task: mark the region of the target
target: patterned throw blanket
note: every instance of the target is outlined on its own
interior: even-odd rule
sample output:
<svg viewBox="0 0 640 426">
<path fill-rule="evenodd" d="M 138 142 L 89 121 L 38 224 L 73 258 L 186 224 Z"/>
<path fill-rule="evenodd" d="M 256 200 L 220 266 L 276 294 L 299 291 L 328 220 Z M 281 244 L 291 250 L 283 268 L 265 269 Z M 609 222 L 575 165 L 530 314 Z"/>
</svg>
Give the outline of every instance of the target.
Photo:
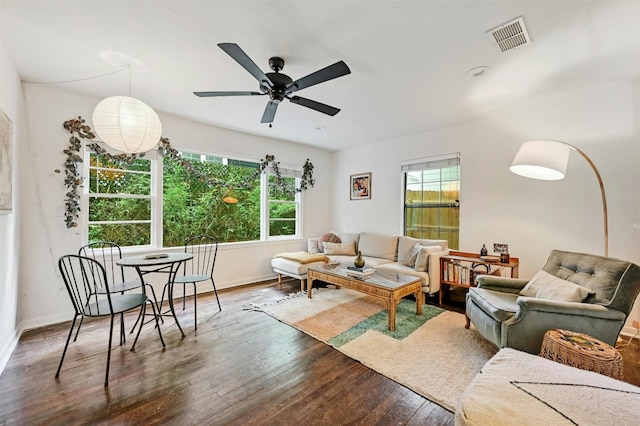
<svg viewBox="0 0 640 426">
<path fill-rule="evenodd" d="M 326 257 L 323 253 L 318 253 L 314 254 L 303 251 L 299 251 L 297 252 L 293 252 L 276 254 L 273 258 L 282 258 L 294 261 L 302 264 L 306 264 L 319 261 L 324 261 Z"/>
</svg>

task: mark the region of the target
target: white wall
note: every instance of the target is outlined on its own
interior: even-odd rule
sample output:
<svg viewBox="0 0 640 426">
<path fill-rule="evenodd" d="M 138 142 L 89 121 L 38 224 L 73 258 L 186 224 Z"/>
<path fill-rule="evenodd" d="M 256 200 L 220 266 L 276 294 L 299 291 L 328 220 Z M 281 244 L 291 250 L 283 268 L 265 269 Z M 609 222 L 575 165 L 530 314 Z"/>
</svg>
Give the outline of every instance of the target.
<svg viewBox="0 0 640 426">
<path fill-rule="evenodd" d="M 64 151 L 68 145 L 69 135 L 62 126 L 62 122 L 79 115 L 86 119 L 89 126 L 93 109 L 100 100 L 60 89 L 54 86 L 27 84 L 25 89 L 29 132 L 29 139 L 20 143 L 23 152 L 21 168 L 22 190 L 22 240 L 20 276 L 21 290 L 21 319 L 25 329 L 70 319 L 72 308 L 57 269 L 57 259 L 63 254 L 76 253 L 82 242 L 79 228 L 67 229 L 62 216 L 65 189 L 63 173 L 55 173 L 54 169 L 63 169 Z M 311 147 L 229 131 L 189 121 L 159 112 L 163 125 L 163 135 L 169 138 L 174 148 L 220 154 L 227 154 L 257 160 L 270 153 L 283 163 L 302 166 L 308 157 L 314 165 L 315 187 L 304 192 L 304 237 L 317 235 L 330 227 L 330 197 L 331 178 L 330 171 L 331 156 L 329 152 Z M 269 261 L 275 253 L 306 248 L 306 239 L 286 242 L 264 242 L 224 244 L 220 246 L 216 267 L 216 284 L 218 289 L 268 279 L 274 277 Z M 162 274 L 148 277 L 162 291 Z"/>
<path fill-rule="evenodd" d="M 537 139 L 558 139 L 579 147 L 593 160 L 602 175 L 607 195 L 609 222 L 609 256 L 640 263 L 640 231 L 632 225 L 640 222 L 640 192 L 636 189 L 640 181 L 640 82 L 630 83 L 614 83 L 556 92 L 548 95 L 530 95 L 493 111 L 474 121 L 364 148 L 349 149 L 334 154 L 333 168 L 334 178 L 333 229 L 345 231 L 365 231 L 398 234 L 402 232 L 400 163 L 405 160 L 456 152 L 461 152 L 461 216 L 460 250 L 478 252 L 484 242 L 489 248 L 495 242 L 508 243 L 511 255 L 520 258 L 520 277 L 529 278 L 543 266 L 551 249 L 603 254 L 603 219 L 601 198 L 595 175 L 586 161 L 576 153 L 571 154 L 566 178 L 562 181 L 548 182 L 527 179 L 508 172 L 508 168 L 523 141 Z M 349 201 L 349 174 L 372 171 L 372 200 Z M 640 319 L 640 302 L 637 302 L 627 324 Z"/>
<path fill-rule="evenodd" d="M 0 38 L 0 108 L 12 122 L 13 135 L 12 163 L 13 209 L 11 214 L 0 215 L 0 372 L 2 371 L 19 337 L 18 325 L 19 321 L 18 302 L 19 295 L 18 282 L 18 275 L 20 236 L 18 231 L 20 226 L 20 198 L 19 189 L 22 183 L 17 173 L 20 169 L 18 153 L 18 135 L 21 130 L 23 120 L 22 115 L 22 104 L 20 96 L 20 81 L 13 63 L 4 47 L 4 44 Z"/>
</svg>

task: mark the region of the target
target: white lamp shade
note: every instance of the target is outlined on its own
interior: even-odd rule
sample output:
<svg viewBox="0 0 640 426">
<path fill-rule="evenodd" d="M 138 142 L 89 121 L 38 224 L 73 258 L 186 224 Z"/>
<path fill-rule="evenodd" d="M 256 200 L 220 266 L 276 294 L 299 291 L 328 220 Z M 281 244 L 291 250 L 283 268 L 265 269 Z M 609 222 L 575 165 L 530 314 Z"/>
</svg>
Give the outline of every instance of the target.
<svg viewBox="0 0 640 426">
<path fill-rule="evenodd" d="M 94 110 L 92 119 L 94 128 L 101 140 L 111 147 L 125 153 L 139 153 L 146 152 L 153 148 L 159 143 L 162 133 L 162 127 L 159 117 L 153 109 L 143 102 L 131 97 L 123 96 L 107 97 L 99 103 Z"/>
<path fill-rule="evenodd" d="M 565 175 L 570 151 L 570 146 L 560 142 L 548 140 L 537 140 L 524 143 L 516 155 L 510 167 L 512 172 L 525 177 L 543 180 L 556 180 L 563 179 Z"/>
</svg>

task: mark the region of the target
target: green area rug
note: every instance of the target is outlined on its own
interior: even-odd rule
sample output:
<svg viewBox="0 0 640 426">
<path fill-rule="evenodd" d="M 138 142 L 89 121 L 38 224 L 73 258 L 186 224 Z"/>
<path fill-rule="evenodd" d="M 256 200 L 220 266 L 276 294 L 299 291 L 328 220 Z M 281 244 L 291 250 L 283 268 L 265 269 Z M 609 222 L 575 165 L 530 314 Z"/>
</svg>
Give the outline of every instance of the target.
<svg viewBox="0 0 640 426">
<path fill-rule="evenodd" d="M 348 289 L 315 289 L 311 300 L 302 291 L 272 303 L 253 306 L 259 310 L 328 344 L 345 354 L 453 412 L 461 394 L 481 368 L 498 350 L 481 336 L 473 329 L 464 329 L 464 315 L 424 304 L 422 316 L 416 315 L 415 301 L 406 299 L 399 303 L 396 314 L 396 331 L 388 331 L 388 314 L 382 301 Z"/>
</svg>

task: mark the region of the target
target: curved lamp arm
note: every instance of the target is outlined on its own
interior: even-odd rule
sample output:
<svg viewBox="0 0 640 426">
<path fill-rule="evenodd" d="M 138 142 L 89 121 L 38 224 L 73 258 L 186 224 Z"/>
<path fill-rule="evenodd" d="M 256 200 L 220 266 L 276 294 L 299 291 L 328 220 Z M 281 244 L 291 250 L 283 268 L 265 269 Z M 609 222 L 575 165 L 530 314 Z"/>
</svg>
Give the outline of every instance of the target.
<svg viewBox="0 0 640 426">
<path fill-rule="evenodd" d="M 548 180 L 555 180 L 564 178 L 568 161 L 569 151 L 573 150 L 579 153 L 587 162 L 591 167 L 596 176 L 600 189 L 603 207 L 604 227 L 604 255 L 608 257 L 608 221 L 606 197 L 603 183 L 600 174 L 592 160 L 582 151 L 577 147 L 565 142 L 553 140 L 538 140 L 524 143 L 517 154 L 510 168 L 511 172 L 530 178 Z"/>
<path fill-rule="evenodd" d="M 601 176 L 597 168 L 590 158 L 580 149 L 568 143 L 557 141 L 566 145 L 580 154 L 587 162 L 591 167 L 596 176 L 600 189 L 603 207 L 604 227 L 604 256 L 608 256 L 608 220 L 607 205 L 604 186 L 602 181 Z"/>
</svg>

